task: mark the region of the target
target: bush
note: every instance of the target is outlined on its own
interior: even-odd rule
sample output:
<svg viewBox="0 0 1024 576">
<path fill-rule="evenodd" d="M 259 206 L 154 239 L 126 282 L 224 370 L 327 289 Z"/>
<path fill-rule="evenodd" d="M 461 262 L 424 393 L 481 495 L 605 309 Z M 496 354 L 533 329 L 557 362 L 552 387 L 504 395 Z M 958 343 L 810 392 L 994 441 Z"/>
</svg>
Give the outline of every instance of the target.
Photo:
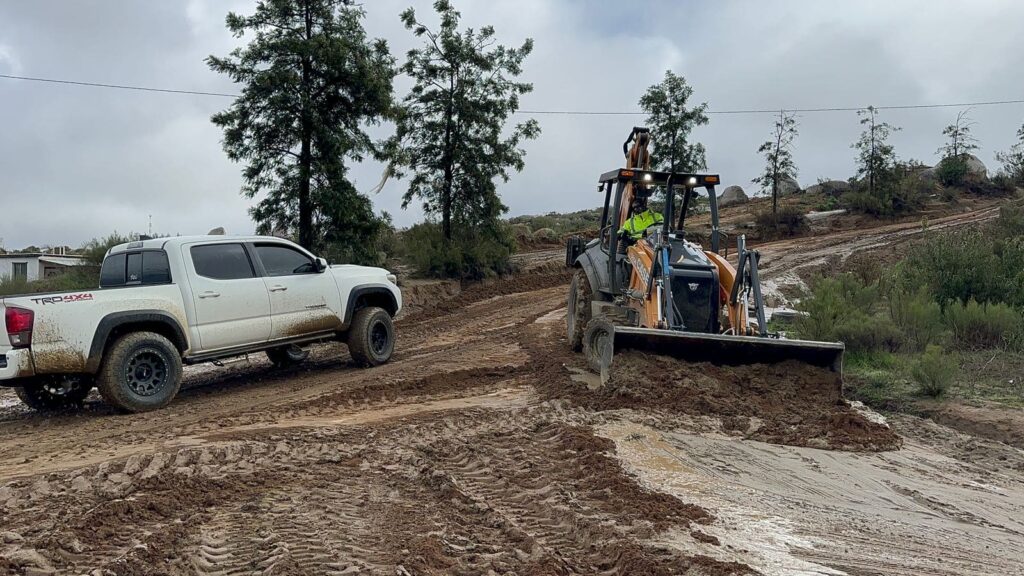
<svg viewBox="0 0 1024 576">
<path fill-rule="evenodd" d="M 427 222 L 415 225 L 400 235 L 406 257 L 420 275 L 431 277 L 477 279 L 511 272 L 510 256 L 514 253 L 515 241 L 512 231 L 509 226 L 500 226 L 489 234 L 484 231 L 460 230 L 457 226 L 452 241 L 445 241 L 439 224 Z"/>
<path fill-rule="evenodd" d="M 919 387 L 919 393 L 934 398 L 942 396 L 951 384 L 958 368 L 956 360 L 939 346 L 929 345 L 913 367 L 911 371 L 911 375 Z"/>
<path fill-rule="evenodd" d="M 888 215 L 888 207 L 876 196 L 871 195 L 868 191 L 857 190 L 844 195 L 842 198 L 843 203 L 849 211 L 877 216 Z"/>
<path fill-rule="evenodd" d="M 91 265 L 82 265 L 69 269 L 62 273 L 32 282 L 21 279 L 15 279 L 5 276 L 0 278 L 0 297 L 21 294 L 59 292 L 95 289 L 99 286 L 99 267 Z"/>
<path fill-rule="evenodd" d="M 882 316 L 871 316 L 858 312 L 850 315 L 837 324 L 834 331 L 834 339 L 844 343 L 848 352 L 856 353 L 869 353 L 883 351 L 894 352 L 902 346 L 903 336 L 900 331 L 889 318 Z"/>
<path fill-rule="evenodd" d="M 969 174 L 966 158 L 962 157 L 949 157 L 942 159 L 936 168 L 936 174 L 939 181 L 943 186 L 961 187 L 965 185 Z"/>
<path fill-rule="evenodd" d="M 929 345 L 936 343 L 944 330 L 941 308 L 924 287 L 920 287 L 914 292 L 908 292 L 898 286 L 889 292 L 888 299 L 891 319 L 895 325 L 904 335 L 903 340 L 905 347 L 913 351 L 922 351 Z"/>
<path fill-rule="evenodd" d="M 809 230 L 809 225 L 805 215 L 798 207 L 780 206 L 776 212 L 766 211 L 760 212 L 755 215 L 755 228 L 761 238 L 777 238 L 794 236 Z"/>
<path fill-rule="evenodd" d="M 981 196 L 1003 197 L 1013 195 L 1016 190 L 1016 184 L 1012 179 L 1004 174 L 998 174 L 990 180 L 980 175 L 969 175 L 965 184 L 967 189 L 972 193 Z"/>
<path fill-rule="evenodd" d="M 1005 304 L 999 303 L 983 305 L 972 299 L 965 304 L 956 302 L 945 309 L 945 321 L 952 331 L 955 344 L 962 349 L 973 350 L 1015 346 L 1019 342 L 1021 327 L 1024 320 L 1020 312 Z"/>
<path fill-rule="evenodd" d="M 929 196 L 933 195 L 938 193 L 938 187 L 935 183 L 922 178 L 918 173 L 906 172 L 896 184 L 891 201 L 891 209 L 894 214 L 904 214 L 915 213 L 923 208 Z"/>
<path fill-rule="evenodd" d="M 794 329 L 804 339 L 844 342 L 850 352 L 892 351 L 899 347 L 902 339 L 897 328 L 889 318 L 875 314 L 875 308 L 879 298 L 879 290 L 877 284 L 867 284 L 853 274 L 847 273 L 831 278 L 819 278 L 814 284 L 811 295 L 800 302 L 799 309 L 807 314 L 796 319 Z"/>
</svg>

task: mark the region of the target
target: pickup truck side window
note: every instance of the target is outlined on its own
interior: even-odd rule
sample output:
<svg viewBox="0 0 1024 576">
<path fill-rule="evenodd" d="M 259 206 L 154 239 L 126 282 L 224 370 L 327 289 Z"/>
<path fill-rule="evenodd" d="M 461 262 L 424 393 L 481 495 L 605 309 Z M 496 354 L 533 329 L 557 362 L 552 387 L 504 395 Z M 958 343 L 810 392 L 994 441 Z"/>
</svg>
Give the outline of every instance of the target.
<svg viewBox="0 0 1024 576">
<path fill-rule="evenodd" d="M 254 271 L 244 248 L 241 244 L 223 244 L 192 246 L 190 251 L 195 269 L 198 275 L 212 279 L 223 280 L 246 279 L 255 277 Z"/>
<path fill-rule="evenodd" d="M 170 268 L 166 252 L 162 251 L 147 251 L 142 253 L 142 283 L 147 285 L 154 284 L 166 284 L 171 282 L 171 277 Z"/>
<path fill-rule="evenodd" d="M 101 288 L 120 286 L 125 284 L 126 257 L 128 256 L 124 253 L 108 256 L 103 262 L 100 274 L 100 284 Z"/>
<path fill-rule="evenodd" d="M 281 276 L 316 273 L 316 266 L 313 260 L 306 255 L 288 246 L 280 244 L 255 244 L 255 250 L 268 276 Z"/>
</svg>

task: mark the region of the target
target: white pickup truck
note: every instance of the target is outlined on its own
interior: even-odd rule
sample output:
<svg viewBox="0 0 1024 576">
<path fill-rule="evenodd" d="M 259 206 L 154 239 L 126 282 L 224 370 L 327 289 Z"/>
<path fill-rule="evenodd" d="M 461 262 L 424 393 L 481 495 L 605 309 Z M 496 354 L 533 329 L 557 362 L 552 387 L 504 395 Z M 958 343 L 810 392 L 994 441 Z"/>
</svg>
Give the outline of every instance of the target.
<svg viewBox="0 0 1024 576">
<path fill-rule="evenodd" d="M 0 299 L 0 312 L 6 329 L 0 332 L 0 386 L 12 386 L 24 403 L 41 411 L 81 403 L 95 385 L 105 400 L 121 410 L 136 412 L 156 409 L 168 405 L 180 388 L 183 365 L 264 351 L 276 365 L 300 362 L 309 354 L 302 346 L 319 340 L 345 341 L 355 362 L 368 367 L 389 361 L 396 343 L 392 318 L 401 310 L 402 300 L 395 276 L 383 269 L 350 265 L 328 266 L 325 260 L 288 241 L 271 237 L 200 236 L 153 239 L 114 246 L 107 254 L 101 268 L 100 289 L 66 293 L 24 295 Z"/>
</svg>

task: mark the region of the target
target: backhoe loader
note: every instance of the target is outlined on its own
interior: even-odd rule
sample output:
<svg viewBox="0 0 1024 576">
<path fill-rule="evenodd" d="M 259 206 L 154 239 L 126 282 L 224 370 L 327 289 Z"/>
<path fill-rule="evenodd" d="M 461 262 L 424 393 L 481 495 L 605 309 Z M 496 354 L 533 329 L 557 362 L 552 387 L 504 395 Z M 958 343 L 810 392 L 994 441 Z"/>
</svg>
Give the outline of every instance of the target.
<svg viewBox="0 0 1024 576">
<path fill-rule="evenodd" d="M 715 187 L 720 181 L 718 175 L 651 171 L 648 149 L 651 136 L 646 128 L 634 128 L 623 145 L 626 167 L 603 174 L 599 180 L 604 199 L 599 237 L 586 244 L 580 236 L 568 239 L 565 264 L 575 269 L 568 295 L 567 333 L 572 349 L 585 352 L 589 367 L 605 376 L 615 353 L 627 349 L 640 349 L 689 361 L 729 365 L 782 362 L 791 359 L 841 372 L 844 344 L 787 339 L 768 331 L 758 272 L 759 252 L 746 248 L 745 236 L 738 236 L 735 267 L 720 252 L 721 236 Z M 685 226 L 689 205 L 701 188 L 708 193 L 711 223 L 709 250 L 687 239 Z M 624 225 L 649 198 L 652 205 L 661 204 L 659 222 L 637 235 L 625 234 Z"/>
</svg>

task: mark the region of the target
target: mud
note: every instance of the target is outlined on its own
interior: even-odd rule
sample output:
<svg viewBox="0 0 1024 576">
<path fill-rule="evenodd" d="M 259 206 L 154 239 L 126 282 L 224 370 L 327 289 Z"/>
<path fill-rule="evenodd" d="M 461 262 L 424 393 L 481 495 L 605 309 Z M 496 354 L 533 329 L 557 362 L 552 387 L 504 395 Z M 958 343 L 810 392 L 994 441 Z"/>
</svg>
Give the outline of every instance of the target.
<svg viewBox="0 0 1024 576">
<path fill-rule="evenodd" d="M 353 366 L 343 344 L 315 345 L 307 363 L 275 370 L 261 354 L 223 367 L 188 366 L 185 387 L 175 402 L 160 412 L 118 415 L 93 395 L 81 411 L 44 415 L 10 406 L 11 392 L 0 389 L 0 574 L 614 574 L 1016 574 L 1024 553 L 1024 450 L 918 419 L 891 416 L 887 433 L 882 418 L 810 392 L 818 375 L 761 369 L 748 373 L 655 363 L 657 377 L 677 384 L 660 392 L 631 377 L 627 358 L 607 388 L 588 390 L 581 356 L 569 352 L 563 331 L 567 276 L 536 256 L 539 278 L 466 288 L 441 320 L 431 312 L 398 321 L 398 351 L 390 364 L 366 370 Z M 897 434 L 904 439 L 901 449 L 873 453 Z"/>
</svg>

